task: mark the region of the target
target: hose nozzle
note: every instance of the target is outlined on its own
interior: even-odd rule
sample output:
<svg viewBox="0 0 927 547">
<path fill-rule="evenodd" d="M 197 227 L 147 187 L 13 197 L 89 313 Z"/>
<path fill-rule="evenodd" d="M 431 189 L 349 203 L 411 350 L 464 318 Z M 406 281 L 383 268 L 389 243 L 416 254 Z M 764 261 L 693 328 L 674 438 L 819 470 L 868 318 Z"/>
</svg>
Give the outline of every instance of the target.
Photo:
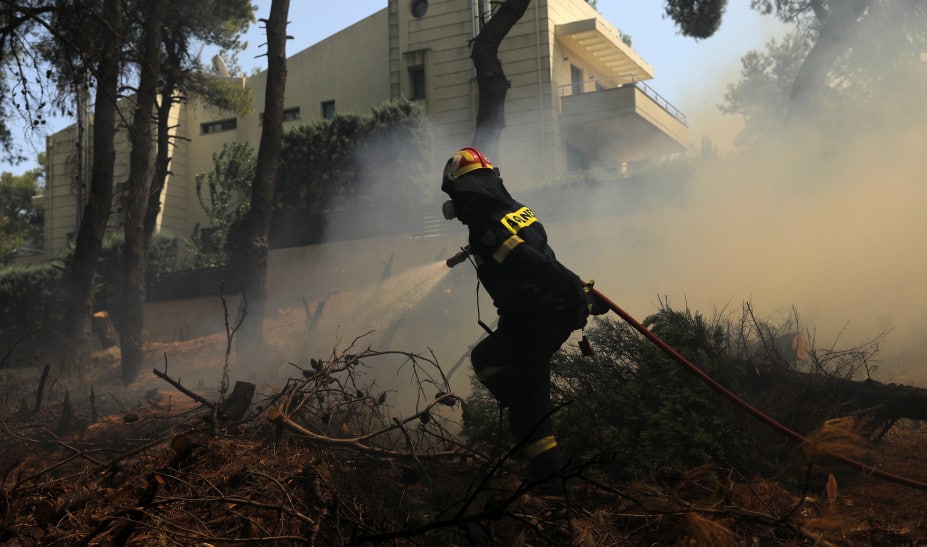
<svg viewBox="0 0 927 547">
<path fill-rule="evenodd" d="M 461 251 L 446 260 L 446 263 L 449 268 L 453 268 L 453 267 L 466 261 L 472 252 L 469 245 L 462 248 Z"/>
</svg>

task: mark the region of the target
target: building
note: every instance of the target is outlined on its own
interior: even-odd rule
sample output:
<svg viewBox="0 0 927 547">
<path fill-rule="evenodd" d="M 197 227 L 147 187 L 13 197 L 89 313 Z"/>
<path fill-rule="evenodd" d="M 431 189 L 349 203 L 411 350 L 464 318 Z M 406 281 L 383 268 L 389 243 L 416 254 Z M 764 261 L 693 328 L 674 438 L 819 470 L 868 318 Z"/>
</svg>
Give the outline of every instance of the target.
<svg viewBox="0 0 927 547">
<path fill-rule="evenodd" d="M 653 78 L 653 69 L 623 42 L 619 32 L 584 0 L 535 0 L 502 43 L 499 54 L 510 83 L 506 106 L 506 123 L 496 160 L 504 168 L 507 184 L 513 191 L 535 179 L 586 167 L 617 167 L 629 162 L 684 151 L 689 143 L 685 116 L 645 84 Z M 288 58 L 285 124 L 291 126 L 349 111 L 364 111 L 389 99 L 404 98 L 422 102 L 433 125 L 436 172 L 453 151 L 471 142 L 477 107 L 477 86 L 470 54 L 470 41 L 479 31 L 480 15 L 490 9 L 489 0 L 389 0 L 386 8 Z M 195 194 L 195 174 L 212 170 L 212 158 L 228 141 L 246 141 L 257 147 L 260 136 L 260 107 L 242 118 L 189 102 L 175 108 L 177 144 L 163 195 L 157 230 L 162 233 L 186 237 L 205 218 Z M 50 257 L 60 254 L 74 237 L 85 192 L 81 189 L 88 162 L 76 124 L 50 137 L 47 144 L 46 245 Z M 264 105 L 265 72 L 252 77 L 234 79 L 252 90 L 255 105 Z M 116 183 L 128 174 L 126 132 L 120 130 L 116 174 Z"/>
</svg>

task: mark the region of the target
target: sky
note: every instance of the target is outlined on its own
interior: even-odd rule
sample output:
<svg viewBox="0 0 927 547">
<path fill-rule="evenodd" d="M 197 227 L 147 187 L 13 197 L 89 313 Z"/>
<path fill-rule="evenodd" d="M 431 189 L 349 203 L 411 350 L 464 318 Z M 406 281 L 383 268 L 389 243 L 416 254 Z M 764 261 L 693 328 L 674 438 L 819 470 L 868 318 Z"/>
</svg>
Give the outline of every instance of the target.
<svg viewBox="0 0 927 547">
<path fill-rule="evenodd" d="M 716 105 L 721 103 L 726 86 L 739 80 L 740 58 L 750 49 L 762 49 L 769 38 L 782 33 L 783 28 L 773 17 L 763 16 L 750 9 L 747 2 L 730 2 L 720 29 L 713 37 L 698 41 L 680 35 L 671 20 L 664 18 L 662 2 L 633 0 L 599 0 L 598 8 L 602 15 L 624 34 L 631 36 L 633 49 L 655 69 L 655 79 L 647 83 L 688 117 L 692 142 L 699 142 L 704 135 L 723 150 L 728 148 L 739 127 L 739 119 L 721 115 Z M 387 0 L 358 0 L 326 2 L 324 10 L 319 10 L 320 0 L 299 0 L 290 3 L 290 33 L 294 38 L 286 45 L 290 56 L 387 6 Z M 239 63 L 247 73 L 254 68 L 263 69 L 266 61 L 262 56 L 265 41 L 263 26 L 257 23 L 250 28 L 245 37 L 249 47 L 239 56 Z M 23 132 L 22 145 L 28 162 L 15 166 L 0 161 L 0 172 L 7 171 L 18 174 L 34 167 L 36 155 L 44 150 L 45 133 L 30 135 Z M 256 17 L 267 18 L 270 10 L 270 0 L 257 0 Z M 52 119 L 45 132 L 52 133 L 69 124 L 70 120 Z"/>
</svg>

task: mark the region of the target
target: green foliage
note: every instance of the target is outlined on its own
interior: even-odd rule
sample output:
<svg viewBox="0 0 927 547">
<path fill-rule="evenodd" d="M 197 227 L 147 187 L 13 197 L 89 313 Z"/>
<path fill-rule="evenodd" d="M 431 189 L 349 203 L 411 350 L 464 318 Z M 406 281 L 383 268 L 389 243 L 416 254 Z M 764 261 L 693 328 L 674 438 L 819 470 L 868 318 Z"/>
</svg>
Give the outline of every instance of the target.
<svg viewBox="0 0 927 547">
<path fill-rule="evenodd" d="M 42 169 L 34 169 L 21 175 L 14 175 L 8 172 L 0 173 L 0 267 L 8 265 L 15 256 L 18 249 L 25 247 L 37 247 L 41 245 L 43 234 L 44 210 L 33 205 L 32 197 L 40 191 Z"/>
<path fill-rule="evenodd" d="M 501 449 L 511 446 L 514 441 L 510 432 L 505 411 L 500 415 L 499 405 L 490 392 L 477 380 L 475 376 L 471 376 L 471 394 L 463 404 L 463 425 L 461 433 L 476 449 L 488 454 L 495 454 Z"/>
<path fill-rule="evenodd" d="M 122 298 L 122 290 L 124 266 L 124 236 L 121 232 L 108 235 L 104 240 L 97 270 L 97 282 L 95 288 L 95 308 L 108 311 L 112 320 L 117 326 L 120 322 L 120 302 Z M 164 274 L 179 270 L 178 253 L 179 242 L 176 238 L 155 234 L 150 242 L 147 255 L 146 278 L 145 285 L 149 290 Z"/>
<path fill-rule="evenodd" d="M 0 269 L 0 317 L 6 318 L 0 328 L 0 358 L 18 344 L 18 350 L 33 351 L 40 348 L 49 349 L 56 340 L 52 328 L 62 320 L 63 308 L 61 304 L 65 296 L 63 288 L 63 271 L 51 262 L 18 267 L 9 267 Z"/>
<path fill-rule="evenodd" d="M 255 176 L 256 156 L 252 148 L 246 143 L 233 142 L 225 145 L 220 153 L 213 155 L 214 170 L 207 173 L 198 174 L 195 179 L 196 194 L 201 206 L 209 219 L 209 228 L 203 229 L 197 224 L 187 245 L 193 254 L 194 267 L 211 267 L 224 266 L 228 261 L 228 239 L 234 225 L 242 220 L 250 206 L 251 188 Z"/>
<path fill-rule="evenodd" d="M 166 18 L 170 27 L 165 31 L 176 40 L 184 40 L 179 44 L 189 46 L 198 42 L 216 45 L 223 50 L 240 51 L 246 46 L 240 40 L 242 35 L 255 21 L 255 7 L 249 0 L 198 0 L 194 2 L 169 2 Z"/>
<path fill-rule="evenodd" d="M 586 186 L 594 186 L 600 184 L 606 184 L 626 178 L 626 175 L 616 168 L 595 168 L 591 169 L 576 170 L 554 175 L 537 181 L 536 186 L 526 188 L 526 190 L 538 190 L 547 188 L 554 189 L 565 189 Z"/>
<path fill-rule="evenodd" d="M 162 37 L 165 53 L 162 63 L 162 73 L 165 81 L 210 106 L 244 116 L 252 110 L 252 99 L 250 89 L 243 88 L 240 80 L 212 76 L 201 61 L 200 54 L 206 45 L 219 47 L 221 56 L 229 62 L 230 73 L 240 72 L 237 66 L 237 55 L 247 44 L 241 41 L 242 35 L 255 20 L 254 11 L 256 7 L 247 0 L 202 0 L 194 2 L 177 1 L 168 3 Z"/>
<path fill-rule="evenodd" d="M 12 119 L 5 101 L 0 101 L 0 158 L 7 162 L 13 163 L 23 160 L 22 156 L 18 151 L 16 142 L 12 137 L 12 133 L 7 121 Z M 8 85 L 5 78 L 0 77 L 0 97 L 6 97 L 11 95 Z M 3 58 L 0 58 L 1 63 Z"/>
<path fill-rule="evenodd" d="M 674 347 L 690 361 L 696 363 L 703 361 L 702 354 L 709 359 L 715 359 L 727 352 L 727 335 L 723 326 L 717 321 L 709 321 L 699 312 L 694 313 L 688 309 L 682 312 L 672 310 L 665 302 L 659 311 L 645 319 L 643 325 L 667 343 Z"/>
<path fill-rule="evenodd" d="M 16 251 L 26 243 L 25 237 L 13 227 L 10 219 L 0 216 L 0 265 L 7 265 L 13 261 Z"/>
<path fill-rule="evenodd" d="M 779 43 L 770 41 L 764 54 L 753 51 L 744 56 L 741 82 L 728 86 L 722 111 L 743 115 L 747 125 L 739 140 L 752 145 L 763 136 L 778 138 L 778 122 L 789 112 L 802 112 L 810 103 L 813 114 L 828 114 L 814 119 L 807 125 L 845 142 L 854 132 L 865 131 L 868 135 L 880 122 L 894 128 L 899 122 L 918 128 L 923 125 L 922 109 L 908 108 L 927 93 L 927 79 L 924 75 L 922 55 L 927 49 L 927 2 L 906 0 L 874 0 L 868 1 L 824 0 L 817 2 L 802 0 L 751 0 L 751 7 L 764 14 L 773 14 L 782 22 L 794 25 L 794 30 Z"/>
<path fill-rule="evenodd" d="M 420 200 L 424 188 L 428 143 L 424 114 L 418 106 L 406 101 L 396 101 L 374 107 L 369 115 L 351 114 L 337 114 L 332 118 L 301 126 L 285 133 L 283 154 L 278 174 L 276 201 L 278 207 L 296 206 L 308 212 L 354 208 L 359 200 L 376 203 L 383 199 L 395 202 L 411 199 Z"/>
<path fill-rule="evenodd" d="M 304 244 L 318 239 L 322 215 L 334 212 L 352 212 L 372 208 L 391 212 L 394 217 L 410 206 L 421 203 L 426 194 L 429 142 L 425 116 L 420 107 L 406 100 L 383 103 L 365 115 L 346 113 L 295 128 L 284 133 L 282 154 L 278 168 L 272 238 L 292 244 Z"/>
<path fill-rule="evenodd" d="M 571 401 L 558 421 L 564 443 L 576 453 L 588 458 L 598 457 L 628 472 L 665 467 L 676 469 L 714 462 L 740 463 L 741 438 L 734 429 L 729 406 L 724 404 L 721 396 L 665 355 L 625 324 L 606 320 L 597 322 L 587 335 L 598 353 L 592 362 L 572 351 L 562 354 L 555 367 L 556 382 L 562 399 Z M 700 316 L 665 309 L 648 319 L 664 340 L 715 378 L 725 377 L 729 386 L 736 375 L 716 358 L 723 350 L 717 325 L 709 326 Z"/>
<path fill-rule="evenodd" d="M 781 41 L 773 39 L 766 43 L 766 52 L 751 51 L 741 58 L 741 80 L 734 84 L 728 84 L 724 97 L 724 103 L 718 106 L 723 113 L 741 115 L 744 121 L 744 128 L 737 138 L 737 142 L 742 145 L 754 145 L 771 135 L 778 134 L 778 129 L 788 110 L 790 90 L 800 67 L 811 46 L 809 39 L 805 35 L 798 33 L 791 33 L 782 37 Z"/>
<path fill-rule="evenodd" d="M 666 15 L 675 22 L 681 33 L 686 36 L 702 39 L 712 36 L 720 26 L 723 15 L 726 8 L 727 0 L 665 0 L 664 9 Z"/>
<path fill-rule="evenodd" d="M 4 323 L 0 328 L 0 357 L 22 337 L 28 335 L 29 342 L 28 346 L 48 349 L 57 341 L 57 337 L 51 329 L 62 321 L 64 308 L 61 304 L 66 296 L 64 288 L 64 269 L 59 263 L 46 262 L 22 267 L 14 266 L 0 269 L 0 316 L 15 319 Z M 115 325 L 119 325 L 119 305 L 121 294 L 124 248 L 123 235 L 119 233 L 107 237 L 103 245 L 98 268 L 95 290 L 95 308 L 108 310 Z M 178 240 L 156 234 L 150 244 L 146 280 L 146 286 L 151 287 L 164 274 L 178 269 Z"/>
<path fill-rule="evenodd" d="M 628 164 L 626 172 L 622 172 L 620 168 L 614 167 L 605 167 L 576 170 L 553 175 L 547 178 L 539 179 L 532 185 L 526 186 L 522 191 L 538 191 L 550 189 L 562 190 L 576 188 L 604 186 L 641 177 L 658 177 L 666 179 L 678 178 L 691 172 L 693 168 L 693 159 L 682 154 L 677 154 L 670 156 L 641 160 Z M 717 149 L 704 148 L 713 144 L 703 139 L 700 157 L 704 159 L 711 159 L 717 155 Z"/>
<path fill-rule="evenodd" d="M 233 79 L 220 78 L 209 75 L 203 74 L 198 81 L 195 85 L 197 96 L 203 100 L 209 105 L 220 111 L 231 111 L 240 116 L 246 115 L 253 111 L 253 100 L 251 88 L 242 87 L 241 82 Z"/>
</svg>

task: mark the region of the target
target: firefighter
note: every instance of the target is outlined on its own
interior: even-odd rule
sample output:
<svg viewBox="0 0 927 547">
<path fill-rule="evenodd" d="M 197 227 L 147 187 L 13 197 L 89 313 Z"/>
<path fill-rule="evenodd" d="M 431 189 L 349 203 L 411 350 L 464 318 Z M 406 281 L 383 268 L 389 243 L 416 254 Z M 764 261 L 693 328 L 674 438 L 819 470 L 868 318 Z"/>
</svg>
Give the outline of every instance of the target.
<svg viewBox="0 0 927 547">
<path fill-rule="evenodd" d="M 445 164 L 441 189 L 451 197 L 442 207 L 446 220 L 456 218 L 468 227 L 469 252 L 476 266 L 477 277 L 492 298 L 499 316 L 498 327 L 476 345 L 471 353 L 471 362 L 477 378 L 492 394 L 502 407 L 507 407 L 510 427 L 516 442 L 521 446 L 521 454 L 529 463 L 529 479 L 541 495 L 562 496 L 567 494 L 562 475 L 564 460 L 553 432 L 550 393 L 550 359 L 574 331 L 584 327 L 589 313 L 588 296 L 579 277 L 559 262 L 548 243 L 545 229 L 531 209 L 513 199 L 505 187 L 499 172 L 479 150 L 469 147 L 457 151 Z"/>
</svg>

